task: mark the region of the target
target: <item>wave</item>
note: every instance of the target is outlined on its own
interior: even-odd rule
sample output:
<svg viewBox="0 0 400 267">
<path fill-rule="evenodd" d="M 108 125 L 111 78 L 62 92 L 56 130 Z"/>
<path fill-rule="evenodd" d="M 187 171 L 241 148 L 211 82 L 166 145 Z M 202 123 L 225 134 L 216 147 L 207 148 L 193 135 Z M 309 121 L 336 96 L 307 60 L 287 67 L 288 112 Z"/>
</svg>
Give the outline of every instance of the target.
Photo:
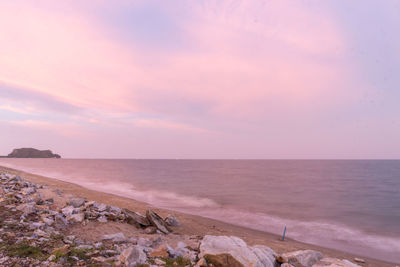
<svg viewBox="0 0 400 267">
<path fill-rule="evenodd" d="M 287 228 L 286 237 L 303 242 L 307 243 L 354 253 L 364 256 L 379 258 L 387 261 L 400 262 L 400 237 L 391 237 L 368 233 L 350 226 L 338 224 L 339 223 L 317 221 L 307 222 L 282 218 L 268 215 L 263 213 L 254 213 L 228 208 L 219 208 L 211 210 L 189 210 L 181 209 L 181 211 L 230 223 L 261 231 L 282 235 L 285 225 Z"/>
</svg>

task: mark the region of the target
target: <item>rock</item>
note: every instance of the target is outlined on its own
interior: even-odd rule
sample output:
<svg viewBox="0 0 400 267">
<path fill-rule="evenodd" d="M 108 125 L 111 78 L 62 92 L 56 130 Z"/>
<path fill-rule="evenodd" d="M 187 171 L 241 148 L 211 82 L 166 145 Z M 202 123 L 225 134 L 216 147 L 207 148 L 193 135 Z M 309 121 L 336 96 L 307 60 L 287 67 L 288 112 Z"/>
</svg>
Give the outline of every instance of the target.
<svg viewBox="0 0 400 267">
<path fill-rule="evenodd" d="M 150 226 L 150 223 L 148 219 L 144 216 L 137 212 L 133 212 L 127 209 L 125 209 L 123 210 L 126 216 L 126 219 L 129 224 L 136 225 L 141 227 L 145 227 Z"/>
<path fill-rule="evenodd" d="M 179 226 L 181 225 L 177 219 L 173 215 L 169 214 L 168 214 L 164 221 L 165 221 L 165 223 L 169 226 Z"/>
<path fill-rule="evenodd" d="M 43 225 L 43 223 L 37 222 L 33 222 L 29 225 L 29 229 L 33 230 L 38 229 L 40 229 Z"/>
<path fill-rule="evenodd" d="M 315 264 L 311 266 L 314 267 L 362 267 L 347 260 L 342 260 L 334 258 L 324 258 Z"/>
<path fill-rule="evenodd" d="M 120 255 L 119 258 L 119 262 L 126 265 L 127 266 L 135 266 L 138 264 L 143 264 L 147 261 L 147 257 L 141 246 L 133 245 L 135 246 L 131 246 L 123 251 Z"/>
<path fill-rule="evenodd" d="M 54 192 L 59 195 L 62 195 L 63 193 L 63 191 L 59 189 L 55 189 Z"/>
<path fill-rule="evenodd" d="M 79 258 L 75 256 L 70 256 L 70 258 L 76 261 L 79 261 Z"/>
<path fill-rule="evenodd" d="M 110 207 L 110 212 L 112 212 L 116 214 L 117 214 L 121 213 L 121 209 L 119 207 L 111 206 Z"/>
<path fill-rule="evenodd" d="M 56 256 L 55 255 L 51 255 L 47 260 L 51 262 L 55 260 L 56 258 Z"/>
<path fill-rule="evenodd" d="M 154 249 L 150 254 L 149 253 L 150 257 L 157 257 L 168 258 L 169 255 L 167 246 L 165 245 L 161 245 L 161 246 L 156 249 Z"/>
<path fill-rule="evenodd" d="M 155 264 L 160 265 L 165 265 L 166 263 L 166 262 L 160 259 L 156 258 L 154 261 Z"/>
<path fill-rule="evenodd" d="M 148 234 L 152 234 L 156 233 L 157 228 L 153 226 L 148 226 L 150 227 L 145 228 L 145 233 Z"/>
<path fill-rule="evenodd" d="M 76 248 L 80 250 L 88 250 L 93 249 L 93 246 L 92 245 L 82 244 L 76 247 Z"/>
<path fill-rule="evenodd" d="M 34 235 L 35 234 L 40 237 L 49 237 L 49 234 L 39 229 L 37 229 L 34 231 Z"/>
<path fill-rule="evenodd" d="M 197 262 L 195 266 L 198 267 L 206 267 L 207 265 L 207 263 L 205 259 L 204 258 L 200 258 L 198 262 Z"/>
<path fill-rule="evenodd" d="M 126 240 L 126 239 L 125 235 L 121 232 L 115 234 L 103 235 L 101 239 L 102 240 L 113 240 L 111 241 L 119 243 L 121 242 L 125 242 Z"/>
<path fill-rule="evenodd" d="M 17 210 L 19 210 L 23 212 L 25 216 L 36 213 L 37 211 L 37 210 L 36 206 L 34 202 L 30 202 L 30 203 L 23 204 L 16 207 Z"/>
<path fill-rule="evenodd" d="M 23 188 L 21 191 L 22 194 L 24 195 L 28 195 L 32 194 L 36 192 L 36 189 L 32 187 L 26 187 L 28 188 Z"/>
<path fill-rule="evenodd" d="M 101 212 L 108 210 L 107 209 L 107 205 L 103 203 L 101 203 L 97 208 L 98 211 Z"/>
<path fill-rule="evenodd" d="M 163 233 L 166 234 L 167 234 L 171 231 L 170 230 L 166 224 L 159 215 L 154 212 L 150 210 L 147 210 L 146 212 L 146 216 L 150 223 Z"/>
<path fill-rule="evenodd" d="M 54 222 L 55 221 L 51 218 L 47 217 L 43 217 L 42 219 L 45 224 L 51 226 Z"/>
<path fill-rule="evenodd" d="M 211 255 L 205 255 L 206 262 L 213 265 L 214 266 L 222 266 L 237 267 L 241 267 L 245 266 L 234 258 L 232 255 L 224 253 L 225 254 Z M 251 266 L 250 264 L 249 267 Z"/>
<path fill-rule="evenodd" d="M 283 263 L 287 263 L 288 261 L 288 259 L 281 255 L 277 254 L 275 255 L 274 256 L 277 262 L 283 264 Z"/>
<path fill-rule="evenodd" d="M 66 229 L 68 225 L 68 222 L 62 215 L 58 214 L 56 215 L 55 216 L 55 227 L 59 229 Z"/>
<path fill-rule="evenodd" d="M 188 249 L 186 244 L 182 242 L 178 242 L 177 246 L 175 250 L 173 250 L 170 248 L 168 252 L 173 258 L 180 257 L 187 259 L 188 259 L 191 261 L 195 261 L 197 256 L 195 252 Z"/>
<path fill-rule="evenodd" d="M 44 203 L 44 202 L 40 194 L 36 194 L 36 196 L 34 198 L 34 202 L 38 205 L 43 205 Z"/>
<path fill-rule="evenodd" d="M 150 247 L 152 245 L 152 241 L 150 241 L 150 240 L 146 238 L 140 237 L 137 241 L 137 245 L 144 247 Z"/>
<path fill-rule="evenodd" d="M 82 206 L 83 204 L 84 206 L 85 200 L 82 198 L 74 198 L 70 200 L 69 203 L 71 205 L 75 208 L 78 208 Z"/>
<path fill-rule="evenodd" d="M 61 209 L 62 214 L 64 214 L 66 216 L 71 216 L 74 212 L 75 208 L 72 206 L 66 206 L 68 207 L 63 207 L 65 208 Z"/>
<path fill-rule="evenodd" d="M 93 257 L 92 260 L 96 262 L 105 263 L 103 262 L 107 261 L 107 258 L 106 258 L 102 256 L 97 256 L 99 257 Z"/>
<path fill-rule="evenodd" d="M 365 260 L 360 258 L 354 258 L 354 261 L 360 263 L 365 263 Z"/>
<path fill-rule="evenodd" d="M 211 259 L 217 261 L 222 261 L 226 263 L 235 264 L 238 262 L 243 266 L 266 267 L 271 267 L 275 266 L 274 251 L 268 247 L 264 246 L 256 246 L 250 247 L 240 238 L 232 236 L 231 237 L 225 236 L 216 236 L 206 235 L 201 242 L 200 249 L 199 258 L 203 257 L 206 259 Z M 224 255 L 220 257 L 212 257 L 222 254 Z"/>
<path fill-rule="evenodd" d="M 94 247 L 97 249 L 101 248 L 103 245 L 103 243 L 101 242 L 96 242 L 95 244 L 94 242 Z"/>
<path fill-rule="evenodd" d="M 286 258 L 288 263 L 293 265 L 297 267 L 310 267 L 321 259 L 323 258 L 323 256 L 320 252 L 311 250 L 300 250 L 298 251 L 290 252 L 282 254 L 282 257 Z"/>
<path fill-rule="evenodd" d="M 85 217 L 83 213 L 76 213 L 78 214 L 74 214 L 69 217 L 69 219 L 73 222 L 77 223 L 81 223 L 84 219 Z"/>
<path fill-rule="evenodd" d="M 108 221 L 106 217 L 104 216 L 100 216 L 97 220 L 102 223 L 106 223 Z"/>
</svg>

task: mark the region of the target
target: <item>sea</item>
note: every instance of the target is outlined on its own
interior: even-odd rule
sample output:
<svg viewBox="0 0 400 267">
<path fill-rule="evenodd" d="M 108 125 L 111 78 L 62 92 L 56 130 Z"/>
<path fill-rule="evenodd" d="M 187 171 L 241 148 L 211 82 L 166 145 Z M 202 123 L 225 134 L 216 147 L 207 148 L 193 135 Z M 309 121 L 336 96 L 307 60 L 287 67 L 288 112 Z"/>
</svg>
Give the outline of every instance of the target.
<svg viewBox="0 0 400 267">
<path fill-rule="evenodd" d="M 132 159 L 13 159 L 1 158 L 0 165 L 73 183 L 92 189 L 134 199 L 160 207 L 197 215 L 280 235 L 287 228 L 286 236 L 292 239 L 387 261 L 400 262 L 400 160 L 160 160 Z"/>
</svg>

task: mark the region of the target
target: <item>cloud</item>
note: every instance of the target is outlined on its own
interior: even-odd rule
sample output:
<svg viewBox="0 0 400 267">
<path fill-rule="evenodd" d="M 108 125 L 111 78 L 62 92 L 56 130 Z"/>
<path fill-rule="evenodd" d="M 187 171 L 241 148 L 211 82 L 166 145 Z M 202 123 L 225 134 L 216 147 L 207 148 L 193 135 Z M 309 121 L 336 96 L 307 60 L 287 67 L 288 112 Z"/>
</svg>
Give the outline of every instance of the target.
<svg viewBox="0 0 400 267">
<path fill-rule="evenodd" d="M 6 106 L 8 110 L 27 114 L 31 114 L 35 111 L 55 111 L 65 113 L 77 113 L 83 110 L 81 107 L 73 105 L 54 96 L 46 93 L 40 92 L 40 90 L 34 89 L 23 88 L 18 86 L 6 83 L 0 80 L 0 98 L 14 103 L 14 106 L 10 104 L 3 106 L 5 108 Z M 16 102 L 20 108 L 15 107 Z"/>
<path fill-rule="evenodd" d="M 75 123 L 64 123 L 54 122 L 35 120 L 19 120 L 17 121 L 8 121 L 5 123 L 12 125 L 20 127 L 26 130 L 32 129 L 39 130 L 43 132 L 47 132 L 47 134 L 50 132 L 58 136 L 69 137 L 67 138 L 75 137 L 73 138 L 80 137 L 88 136 L 88 132 L 82 127 Z"/>
<path fill-rule="evenodd" d="M 210 132 L 209 130 L 191 126 L 186 124 L 173 122 L 160 119 L 134 119 L 132 122 L 135 127 L 144 128 L 165 129 L 169 129 L 183 131 L 202 133 Z"/>
</svg>

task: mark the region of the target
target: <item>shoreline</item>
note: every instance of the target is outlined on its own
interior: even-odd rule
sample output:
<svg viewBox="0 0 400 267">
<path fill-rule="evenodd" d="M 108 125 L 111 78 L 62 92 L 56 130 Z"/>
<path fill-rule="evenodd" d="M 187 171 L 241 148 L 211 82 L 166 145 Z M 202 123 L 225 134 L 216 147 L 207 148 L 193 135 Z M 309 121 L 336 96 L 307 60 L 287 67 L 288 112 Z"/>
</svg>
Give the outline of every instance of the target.
<svg viewBox="0 0 400 267">
<path fill-rule="evenodd" d="M 175 233 L 182 235 L 197 235 L 201 236 L 208 235 L 215 235 L 236 236 L 241 238 L 250 245 L 266 245 L 279 253 L 283 253 L 291 251 L 308 249 L 315 250 L 322 252 L 325 257 L 329 257 L 352 260 L 355 258 L 363 258 L 367 262 L 364 264 L 356 263 L 362 266 L 394 266 L 394 263 L 368 258 L 354 254 L 326 248 L 293 240 L 289 238 L 284 241 L 279 240 L 281 237 L 275 234 L 251 229 L 195 215 L 188 214 L 171 210 L 158 208 L 142 202 L 133 199 L 93 190 L 81 186 L 73 183 L 33 174 L 11 168 L 0 166 L 0 171 L 9 173 L 19 175 L 26 180 L 39 185 L 44 185 L 54 190 L 61 189 L 66 195 L 71 194 L 77 197 L 81 197 L 89 200 L 125 208 L 143 213 L 150 208 L 159 214 L 164 217 L 168 214 L 172 214 L 181 222 L 182 226 L 176 229 Z"/>
</svg>

